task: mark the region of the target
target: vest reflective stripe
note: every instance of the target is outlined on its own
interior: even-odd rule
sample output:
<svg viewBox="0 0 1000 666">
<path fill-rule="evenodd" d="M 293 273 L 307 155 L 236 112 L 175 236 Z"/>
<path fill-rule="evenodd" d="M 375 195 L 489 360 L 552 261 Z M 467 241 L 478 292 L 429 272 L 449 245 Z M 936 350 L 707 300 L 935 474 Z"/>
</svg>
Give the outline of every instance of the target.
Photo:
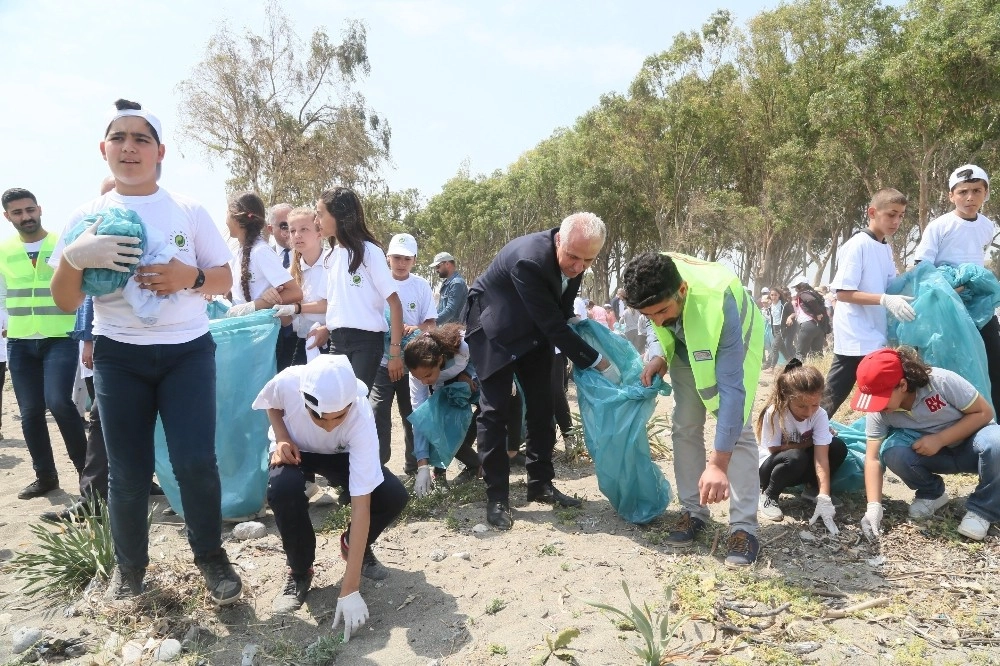
<svg viewBox="0 0 1000 666">
<path fill-rule="evenodd" d="M 14 237 L 0 243 L 0 271 L 7 285 L 7 310 L 10 317 L 7 336 L 12 339 L 39 336 L 55 338 L 66 338 L 75 325 L 75 314 L 64 312 L 54 304 L 50 288 L 50 283 L 54 272 L 46 263 L 55 247 L 57 236 L 49 233 L 42 241 L 35 265 L 31 262 L 19 237 Z"/>
<path fill-rule="evenodd" d="M 697 391 L 707 410 L 717 414 L 719 407 L 719 391 L 716 374 L 717 355 L 724 323 L 723 302 L 727 291 L 732 294 L 739 313 L 744 348 L 743 379 L 745 394 L 743 409 L 744 422 L 748 419 L 752 408 L 763 357 L 763 321 L 736 276 L 727 268 L 719 264 L 676 253 L 665 253 L 672 258 L 688 288 L 682 318 L 686 345 Z M 669 365 L 675 353 L 676 338 L 669 328 L 653 325 Z M 701 358 L 695 358 L 699 351 Z"/>
</svg>

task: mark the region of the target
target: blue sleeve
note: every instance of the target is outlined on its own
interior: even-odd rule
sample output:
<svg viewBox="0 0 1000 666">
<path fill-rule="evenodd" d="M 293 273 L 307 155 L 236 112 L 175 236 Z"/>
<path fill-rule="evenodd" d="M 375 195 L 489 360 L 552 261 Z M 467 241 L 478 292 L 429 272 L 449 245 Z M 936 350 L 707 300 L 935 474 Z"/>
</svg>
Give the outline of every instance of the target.
<svg viewBox="0 0 1000 666">
<path fill-rule="evenodd" d="M 93 321 L 94 317 L 93 300 L 93 296 L 87 296 L 84 300 L 84 302 L 81 307 L 83 311 L 83 317 L 84 323 L 82 340 L 87 341 L 93 341 Z"/>
<path fill-rule="evenodd" d="M 716 362 L 716 376 L 720 399 L 714 447 L 716 451 L 724 453 L 732 452 L 744 425 L 744 407 L 746 399 L 743 368 L 745 357 L 741 323 L 737 305 L 731 293 L 726 292 L 723 305 L 724 322 Z"/>
<path fill-rule="evenodd" d="M 456 276 L 442 291 L 440 295 L 437 316 L 438 323 L 444 322 L 445 323 L 457 321 L 467 298 L 468 290 L 467 284 L 461 276 Z"/>
</svg>

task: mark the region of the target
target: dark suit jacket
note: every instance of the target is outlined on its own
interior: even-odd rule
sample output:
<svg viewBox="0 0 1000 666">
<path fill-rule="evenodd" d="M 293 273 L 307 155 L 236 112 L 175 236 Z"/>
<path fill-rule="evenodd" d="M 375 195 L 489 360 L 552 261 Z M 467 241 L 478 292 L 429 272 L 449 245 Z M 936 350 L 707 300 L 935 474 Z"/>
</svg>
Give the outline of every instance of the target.
<svg viewBox="0 0 1000 666">
<path fill-rule="evenodd" d="M 589 367 L 595 363 L 600 354 L 568 327 L 567 320 L 573 316 L 572 304 L 582 282 L 582 275 L 569 280 L 566 290 L 562 292 L 561 271 L 557 264 L 554 238 L 558 228 L 518 237 L 503 247 L 486 270 L 475 282 L 470 290 L 466 312 L 467 338 L 472 361 L 481 379 L 485 379 L 498 370 L 542 345 L 556 346 L 578 366 Z"/>
</svg>

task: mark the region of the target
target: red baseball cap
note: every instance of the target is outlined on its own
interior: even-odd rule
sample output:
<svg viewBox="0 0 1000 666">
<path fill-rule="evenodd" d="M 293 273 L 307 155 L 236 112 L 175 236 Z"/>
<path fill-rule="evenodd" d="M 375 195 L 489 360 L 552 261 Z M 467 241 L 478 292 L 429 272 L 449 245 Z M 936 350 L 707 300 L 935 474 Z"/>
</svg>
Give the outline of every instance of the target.
<svg viewBox="0 0 1000 666">
<path fill-rule="evenodd" d="M 851 408 L 857 411 L 866 412 L 878 412 L 884 410 L 887 406 L 891 395 L 904 376 L 901 361 L 897 351 L 886 348 L 871 353 L 864 357 L 857 369 L 857 378 L 858 388 L 851 402 Z"/>
</svg>

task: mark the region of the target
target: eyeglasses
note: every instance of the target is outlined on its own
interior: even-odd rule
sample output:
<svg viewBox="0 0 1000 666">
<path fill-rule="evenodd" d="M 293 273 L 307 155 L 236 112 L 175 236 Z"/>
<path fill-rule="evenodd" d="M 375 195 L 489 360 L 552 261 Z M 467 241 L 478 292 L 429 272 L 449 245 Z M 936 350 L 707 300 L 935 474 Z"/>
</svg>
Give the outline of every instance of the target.
<svg viewBox="0 0 1000 666">
<path fill-rule="evenodd" d="M 282 222 L 278 224 L 279 228 L 279 229 L 283 231 L 287 231 L 289 228 L 289 226 L 287 222 Z"/>
</svg>

